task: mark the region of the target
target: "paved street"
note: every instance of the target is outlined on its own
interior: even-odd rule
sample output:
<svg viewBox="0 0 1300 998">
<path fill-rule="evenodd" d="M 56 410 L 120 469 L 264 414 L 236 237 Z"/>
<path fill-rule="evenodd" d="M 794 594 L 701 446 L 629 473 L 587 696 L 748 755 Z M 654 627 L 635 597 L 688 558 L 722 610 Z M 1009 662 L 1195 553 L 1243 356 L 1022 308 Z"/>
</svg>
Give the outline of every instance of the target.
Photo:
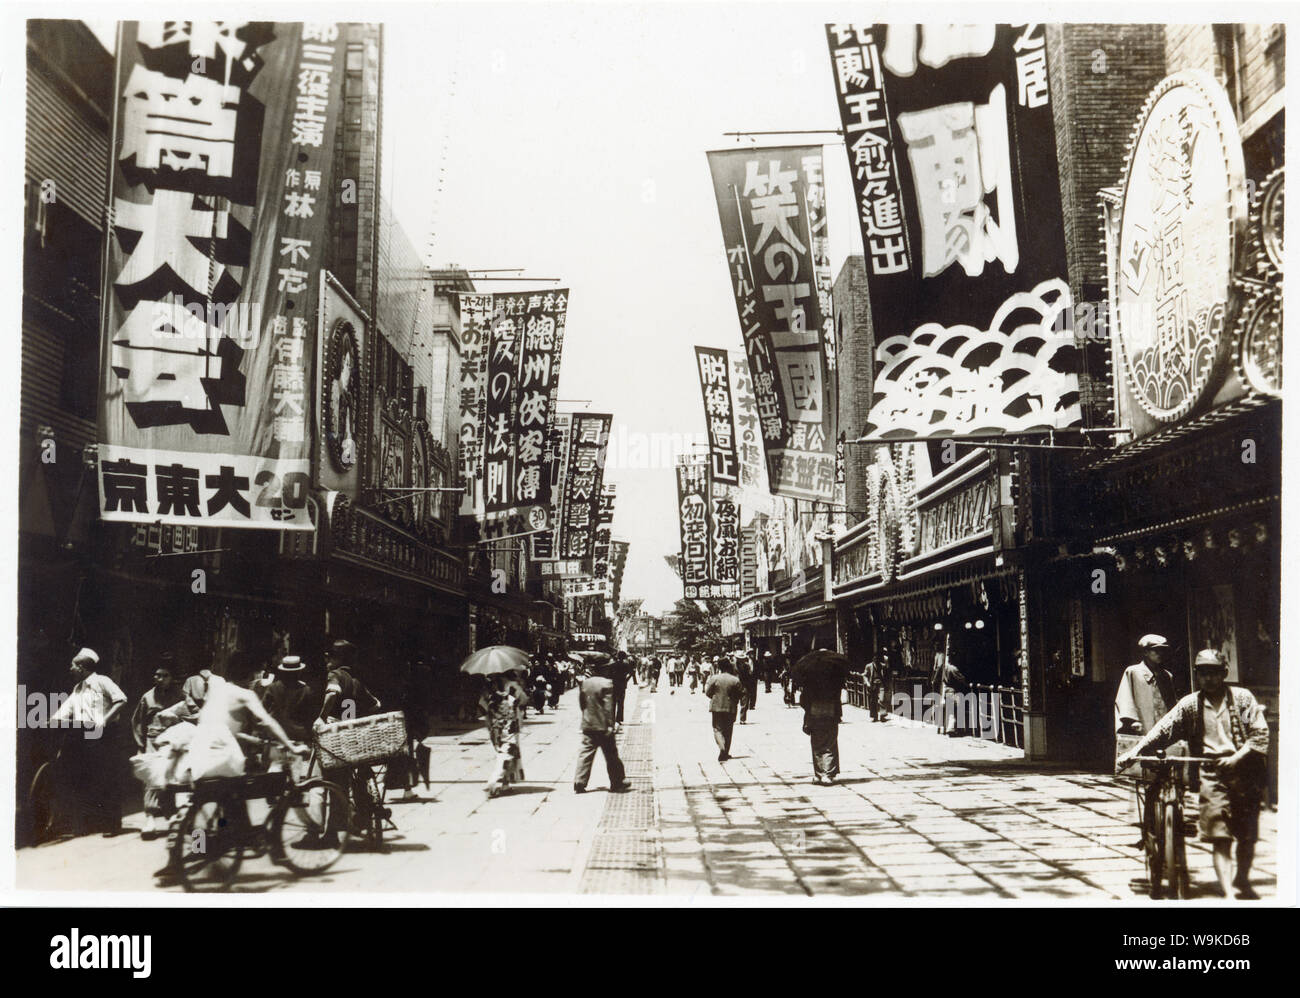
<svg viewBox="0 0 1300 998">
<path fill-rule="evenodd" d="M 1130 882 L 1143 874 L 1130 817 L 1131 791 L 1104 775 L 1025 765 L 1018 751 L 974 739 L 950 739 L 898 719 L 874 725 L 865 712 L 847 706 L 841 731 L 842 779 L 834 788 L 812 784 L 808 742 L 800 732 L 800 712 L 782 706 L 779 690 L 763 694 L 747 725 L 737 725 L 731 762 L 717 763 L 705 698 L 662 686 L 654 696 L 630 687 L 621 745 L 633 791 L 609 795 L 603 765 L 598 759 L 589 793 L 574 795 L 571 785 L 577 737 L 577 693 L 566 694 L 559 713 L 530 714 L 523 733 L 527 782 L 501 798 L 488 800 L 482 788 L 492 761 L 483 727 L 448 731 L 432 739 L 432 782 L 417 801 L 392 805 L 398 828 L 386 853 L 350 852 L 325 877 L 294 881 L 265 859 L 247 863 L 235 888 L 240 891 L 589 893 L 688 896 L 867 896 L 873 899 L 926 898 L 1102 901 L 1135 898 Z M 18 852 L 17 881 L 19 889 L 154 890 L 150 872 L 163 862 L 163 844 L 127 835 L 60 842 Z M 1265 810 L 1254 884 L 1266 899 L 1275 893 L 1276 814 Z M 1202 888 L 1213 880 L 1208 851 L 1189 839 L 1193 883 Z"/>
</svg>

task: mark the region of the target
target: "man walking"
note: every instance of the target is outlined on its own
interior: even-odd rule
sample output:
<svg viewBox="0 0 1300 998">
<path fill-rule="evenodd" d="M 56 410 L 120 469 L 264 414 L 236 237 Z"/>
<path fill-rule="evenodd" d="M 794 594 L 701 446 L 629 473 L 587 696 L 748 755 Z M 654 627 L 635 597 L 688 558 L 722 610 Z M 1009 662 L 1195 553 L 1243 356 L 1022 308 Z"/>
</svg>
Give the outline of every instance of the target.
<svg viewBox="0 0 1300 998">
<path fill-rule="evenodd" d="M 800 703 L 804 710 L 803 732 L 810 737 L 815 782 L 821 785 L 831 785 L 840 772 L 838 745 L 838 726 L 841 720 L 841 701 L 843 685 L 848 672 L 848 661 L 843 655 L 824 645 L 804 656 L 792 667 L 791 672 L 802 688 Z"/>
<path fill-rule="evenodd" d="M 1248 881 L 1257 839 L 1270 732 L 1261 706 L 1249 689 L 1226 684 L 1227 666 L 1220 652 L 1212 648 L 1198 652 L 1194 664 L 1199 690 L 1182 698 L 1136 745 L 1118 758 L 1116 767 L 1124 769 L 1137 757 L 1182 739 L 1189 741 L 1189 755 L 1215 757 L 1216 763 L 1201 765 L 1198 821 L 1201 840 L 1213 844 L 1213 863 L 1223 897 L 1235 886 L 1237 899 L 1259 898 Z M 1232 877 L 1232 842 L 1237 842 L 1236 875 Z"/>
<path fill-rule="evenodd" d="M 170 653 L 164 653 L 154 673 L 154 684 L 139 700 L 131 718 L 131 731 L 138 750 L 143 753 L 152 751 L 156 747 L 151 744 L 149 737 L 150 726 L 157 714 L 182 700 L 180 688 L 174 680 L 174 666 Z M 145 820 L 141 835 L 145 839 L 152 839 L 162 832 L 156 826 L 160 819 L 164 821 L 173 810 L 166 799 L 167 795 L 162 787 L 145 786 L 143 796 Z"/>
<path fill-rule="evenodd" d="M 704 692 L 709 698 L 714 738 L 719 750 L 718 761 L 725 762 L 730 758 L 730 749 L 736 715 L 743 693 L 741 681 L 734 673 L 734 667 L 724 659 L 720 658 L 715 661 L 714 671 L 706 683 Z"/>
<path fill-rule="evenodd" d="M 747 723 L 748 711 L 756 707 L 757 681 L 753 668 L 746 656 L 738 655 L 736 663 L 739 678 L 742 685 L 742 698 L 739 717 L 740 723 Z"/>
<path fill-rule="evenodd" d="M 622 792 L 631 788 L 625 777 L 624 767 L 618 753 L 615 735 L 615 683 L 609 678 L 610 664 L 608 658 L 597 660 L 593 668 L 593 675 L 583 681 L 579 690 L 579 704 L 582 711 L 582 738 L 574 780 L 574 791 L 581 794 L 586 790 L 597 748 L 602 752 L 610 779 L 611 792 Z"/>
<path fill-rule="evenodd" d="M 122 803 L 121 772 L 125 758 L 119 747 L 113 722 L 127 702 L 126 695 L 109 676 L 97 672 L 99 657 L 93 649 L 83 647 L 72 659 L 70 670 L 77 682 L 68 698 L 50 719 L 53 726 L 70 726 L 81 730 L 72 733 L 64 745 L 64 770 L 74 782 L 72 786 L 78 805 L 78 823 L 86 832 L 100 826 L 105 838 L 121 833 Z"/>
</svg>

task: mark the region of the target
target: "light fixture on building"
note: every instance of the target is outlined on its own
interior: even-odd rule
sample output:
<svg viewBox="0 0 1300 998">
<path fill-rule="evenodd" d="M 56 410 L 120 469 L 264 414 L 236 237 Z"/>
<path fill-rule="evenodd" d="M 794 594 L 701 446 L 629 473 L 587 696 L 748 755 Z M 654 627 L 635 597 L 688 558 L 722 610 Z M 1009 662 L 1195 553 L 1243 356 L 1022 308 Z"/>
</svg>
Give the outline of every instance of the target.
<svg viewBox="0 0 1300 998">
<path fill-rule="evenodd" d="M 977 619 L 974 624 L 976 629 L 983 629 L 985 626 L 985 622 L 981 619 Z"/>
<path fill-rule="evenodd" d="M 965 629 L 972 629 L 972 625 L 973 626 L 971 621 L 966 621 L 965 624 Z"/>
<path fill-rule="evenodd" d="M 934 625 L 934 630 L 939 631 L 943 631 L 943 622 L 936 621 Z"/>
</svg>

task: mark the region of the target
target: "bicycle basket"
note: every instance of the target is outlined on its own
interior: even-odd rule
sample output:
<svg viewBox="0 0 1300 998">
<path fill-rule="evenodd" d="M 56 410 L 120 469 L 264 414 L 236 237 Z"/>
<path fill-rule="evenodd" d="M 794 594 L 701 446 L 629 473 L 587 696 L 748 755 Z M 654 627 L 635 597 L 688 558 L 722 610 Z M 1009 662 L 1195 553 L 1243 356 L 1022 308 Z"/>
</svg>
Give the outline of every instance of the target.
<svg viewBox="0 0 1300 998">
<path fill-rule="evenodd" d="M 322 764 L 327 768 L 375 763 L 389 758 L 404 751 L 407 738 L 404 713 L 400 711 L 387 713 L 328 724 L 317 731 L 315 739 L 321 755 Z"/>
</svg>

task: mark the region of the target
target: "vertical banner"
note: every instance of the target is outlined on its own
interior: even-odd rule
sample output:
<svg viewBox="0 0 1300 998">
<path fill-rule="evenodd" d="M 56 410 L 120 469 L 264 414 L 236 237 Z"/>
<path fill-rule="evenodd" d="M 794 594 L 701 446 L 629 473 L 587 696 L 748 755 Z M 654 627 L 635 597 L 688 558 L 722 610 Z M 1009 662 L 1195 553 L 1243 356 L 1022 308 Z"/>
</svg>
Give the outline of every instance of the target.
<svg viewBox="0 0 1300 998">
<path fill-rule="evenodd" d="M 710 577 L 711 543 L 709 528 L 708 464 L 684 460 L 676 467 L 681 551 L 681 574 L 685 599 L 707 596 L 712 581 Z"/>
<path fill-rule="evenodd" d="M 739 531 L 740 509 L 733 496 L 733 490 L 710 484 L 709 495 L 710 529 L 710 567 L 711 583 L 708 595 L 729 598 L 738 598 L 740 594 Z"/>
<path fill-rule="evenodd" d="M 485 466 L 484 471 L 485 513 L 489 518 L 525 514 L 531 530 L 543 530 L 549 525 L 551 501 L 551 477 L 547 472 L 547 449 L 556 409 L 558 381 L 568 294 L 567 289 L 542 293 L 510 293 L 493 295 L 493 313 L 488 350 Z"/>
<path fill-rule="evenodd" d="M 738 351 L 730 351 L 728 355 L 730 366 L 734 419 L 736 427 L 740 477 L 740 503 L 750 513 L 770 513 L 772 506 L 772 498 L 767 486 L 761 434 L 749 367 L 744 354 Z"/>
<path fill-rule="evenodd" d="M 557 542 L 561 525 L 564 521 L 564 501 L 570 446 L 572 414 L 557 412 L 551 431 L 553 459 L 548 463 L 547 469 L 551 484 L 551 505 L 550 526 L 544 530 L 531 535 L 532 556 L 535 561 L 551 561 L 559 557 Z"/>
<path fill-rule="evenodd" d="M 597 523 L 606 451 L 612 419 L 610 414 L 575 413 L 572 417 L 572 424 L 565 492 L 564 522 L 561 526 L 561 558 L 591 558 L 593 554 L 593 534 Z"/>
<path fill-rule="evenodd" d="M 836 90 L 859 213 L 876 341 L 874 395 L 864 435 L 878 440 L 926 436 L 1019 434 L 1080 425 L 1081 417 L 1045 40 L 1042 25 L 831 25 L 826 25 Z"/>
<path fill-rule="evenodd" d="M 461 473 L 465 490 L 461 503 L 460 515 L 484 517 L 483 467 L 486 412 L 487 354 L 492 308 L 492 296 L 483 294 L 459 294 L 462 351 L 460 405 L 460 453 Z"/>
<path fill-rule="evenodd" d="M 612 540 L 610 550 L 610 562 L 609 573 L 611 581 L 611 597 L 616 607 L 621 601 L 621 584 L 626 565 L 629 546 L 629 541 Z"/>
<path fill-rule="evenodd" d="M 116 70 L 111 223 L 108 230 L 98 425 L 100 510 L 104 520 L 251 528 L 312 529 L 306 506 L 311 482 L 307 364 L 313 356 L 327 232 L 334 136 L 339 114 L 343 48 L 337 25 L 182 21 L 123 23 Z"/>
<path fill-rule="evenodd" d="M 739 320 L 752 379 L 771 492 L 786 497 L 830 501 L 834 493 L 834 447 L 837 413 L 827 245 L 821 147 L 814 146 L 727 150 L 708 154 Z"/>
<path fill-rule="evenodd" d="M 608 572 L 612 525 L 616 495 L 616 486 L 612 483 L 603 485 L 598 506 L 597 526 L 595 535 L 593 551 L 593 577 L 600 579 L 606 578 Z"/>
<path fill-rule="evenodd" d="M 740 486 L 739 462 L 736 445 L 733 406 L 726 350 L 695 346 L 696 365 L 701 387 L 710 452 L 710 470 L 714 484 Z"/>
</svg>

